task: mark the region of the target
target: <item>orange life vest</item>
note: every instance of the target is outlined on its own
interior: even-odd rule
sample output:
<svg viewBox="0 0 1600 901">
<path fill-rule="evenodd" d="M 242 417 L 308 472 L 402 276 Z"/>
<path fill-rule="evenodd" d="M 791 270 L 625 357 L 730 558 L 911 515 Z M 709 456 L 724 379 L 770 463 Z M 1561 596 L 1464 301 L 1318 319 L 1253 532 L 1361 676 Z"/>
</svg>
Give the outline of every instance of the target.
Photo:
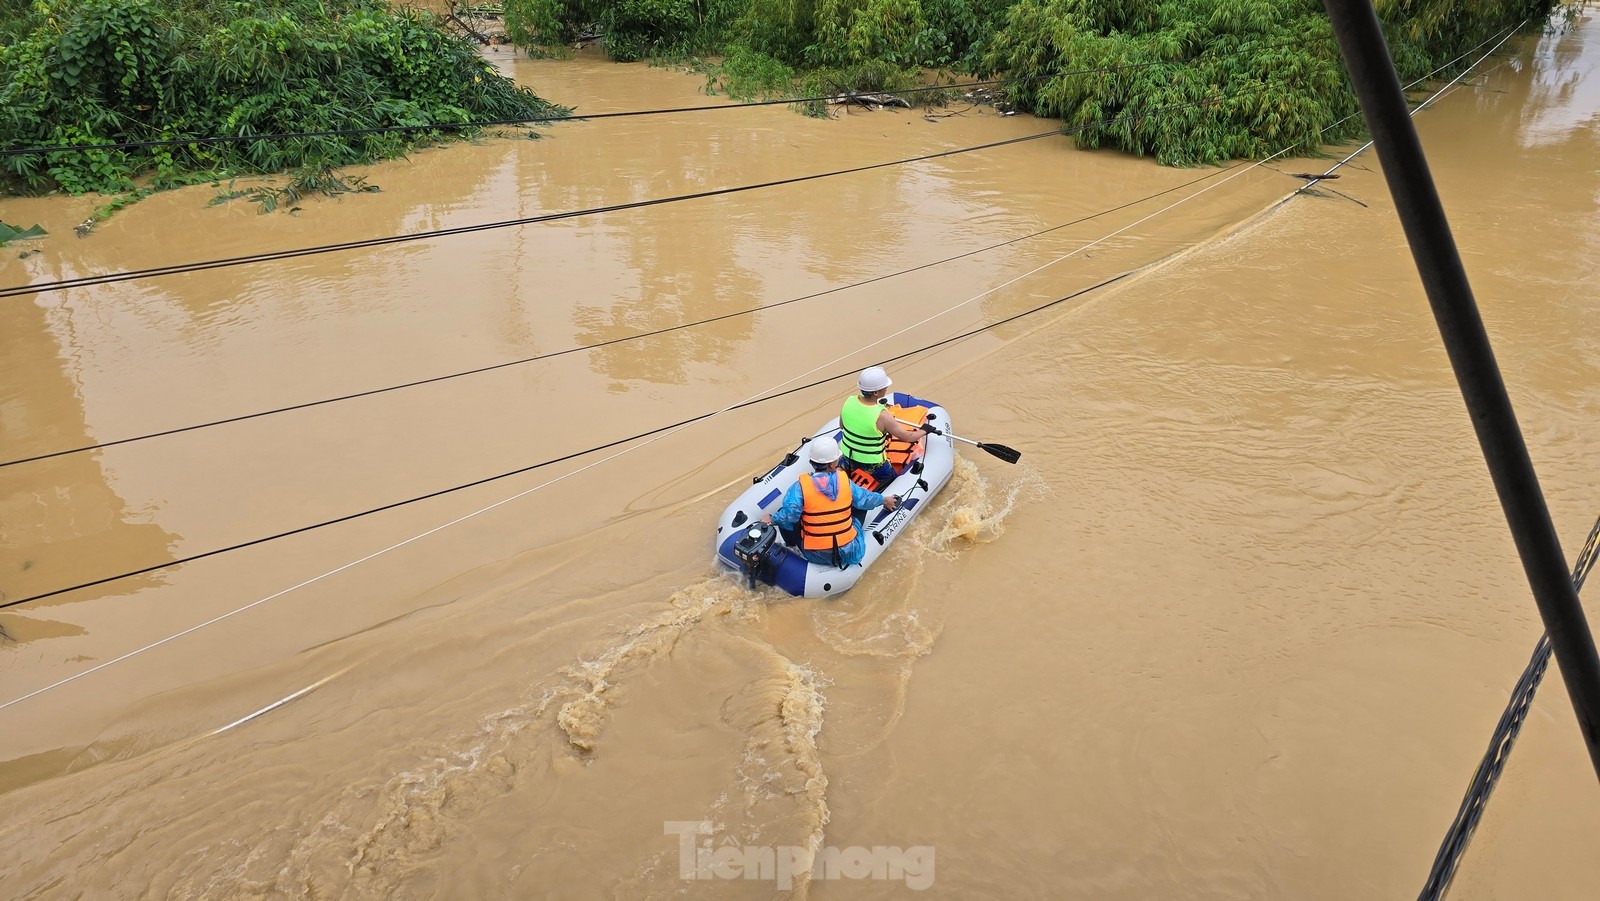
<svg viewBox="0 0 1600 901">
<path fill-rule="evenodd" d="M 802 496 L 802 511 L 800 525 L 802 549 L 810 551 L 836 551 L 854 541 L 857 535 L 852 509 L 853 495 L 850 479 L 838 478 L 838 499 L 829 499 L 818 486 L 818 480 L 824 477 L 824 473 L 803 474 L 799 480 Z"/>
<path fill-rule="evenodd" d="M 870 467 L 852 462 L 846 464 L 847 458 L 841 458 L 841 471 L 846 471 L 850 481 L 870 491 L 876 491 L 880 488 L 880 484 L 873 471 L 876 467 Z"/>
<path fill-rule="evenodd" d="M 890 435 L 885 451 L 886 459 L 895 467 L 896 471 L 903 473 L 921 443 L 921 438 L 914 442 L 907 442 Z M 916 407 L 904 408 L 897 406 L 888 406 L 889 413 L 897 419 L 919 425 L 925 421 L 928 411 L 927 407 Z"/>
</svg>

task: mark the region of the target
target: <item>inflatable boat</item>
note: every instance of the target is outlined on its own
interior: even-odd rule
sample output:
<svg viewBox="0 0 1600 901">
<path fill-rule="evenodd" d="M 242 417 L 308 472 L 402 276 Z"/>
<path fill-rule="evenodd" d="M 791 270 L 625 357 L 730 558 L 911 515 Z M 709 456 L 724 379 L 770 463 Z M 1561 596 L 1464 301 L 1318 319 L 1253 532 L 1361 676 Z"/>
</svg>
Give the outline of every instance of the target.
<svg viewBox="0 0 1600 901">
<path fill-rule="evenodd" d="M 806 439 L 743 492 L 723 513 L 716 528 L 716 555 L 720 565 L 743 574 L 752 589 L 757 583 L 772 585 L 792 595 L 810 598 L 837 596 L 851 588 L 948 482 L 954 467 L 954 449 L 947 412 L 935 403 L 897 391 L 884 398 L 892 413 L 904 422 L 925 423 L 931 428 L 921 443 L 920 458 L 913 457 L 906 471 L 889 484 L 873 488 L 881 493 L 901 497 L 901 505 L 893 513 L 880 506 L 867 512 L 857 525 L 866 535 L 866 554 L 860 564 L 842 569 L 805 560 L 797 548 L 786 545 L 777 527 L 763 521 L 763 517 L 778 510 L 789 487 L 811 469 L 805 450 L 808 442 L 826 435 L 840 440 L 843 434 L 837 417 Z"/>
</svg>

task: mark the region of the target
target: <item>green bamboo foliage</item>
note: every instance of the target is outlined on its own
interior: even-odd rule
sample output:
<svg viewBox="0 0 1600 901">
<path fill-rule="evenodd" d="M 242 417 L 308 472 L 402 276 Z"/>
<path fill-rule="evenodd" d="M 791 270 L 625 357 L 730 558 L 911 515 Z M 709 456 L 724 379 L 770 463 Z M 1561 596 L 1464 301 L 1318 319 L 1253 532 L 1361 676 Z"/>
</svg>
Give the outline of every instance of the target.
<svg viewBox="0 0 1600 901">
<path fill-rule="evenodd" d="M 789 67 L 834 69 L 884 63 L 908 70 L 922 67 L 967 68 L 981 56 L 984 41 L 995 32 L 1012 0 L 505 0 L 506 27 L 513 40 L 538 52 L 559 53 L 586 28 L 594 26 L 604 35 L 608 54 L 616 60 L 752 53 Z"/>
<path fill-rule="evenodd" d="M 1212 163 L 1232 158 L 1259 158 L 1283 149 L 1310 154 L 1324 144 L 1350 136 L 1361 125 L 1323 7 L 1315 0 L 1022 0 L 1010 8 L 1004 26 L 991 39 L 981 68 L 994 74 L 1027 79 L 1011 88 L 1011 98 L 1026 110 L 1065 121 L 1081 147 L 1113 146 L 1172 165 Z M 1382 7 L 1397 63 L 1405 77 L 1417 76 L 1527 14 L 1539 18 L 1554 6 L 1549 0 L 1506 5 L 1480 0 L 1389 0 Z M 1067 74 L 1101 66 L 1112 71 Z"/>
<path fill-rule="evenodd" d="M 397 11 L 379 0 L 38 0 L 19 13 L 13 6 L 0 6 L 1 30 L 18 38 L 0 48 L 0 148 L 169 140 L 189 136 L 295 133 L 451 123 L 546 115 L 555 108 L 499 75 L 464 41 L 447 33 L 424 13 Z M 0 158 L 0 176 L 12 190 L 132 191 L 134 178 L 148 174 L 157 188 L 228 174 L 325 169 L 396 156 L 414 145 L 462 136 L 457 130 L 418 131 L 20 155 Z"/>
</svg>

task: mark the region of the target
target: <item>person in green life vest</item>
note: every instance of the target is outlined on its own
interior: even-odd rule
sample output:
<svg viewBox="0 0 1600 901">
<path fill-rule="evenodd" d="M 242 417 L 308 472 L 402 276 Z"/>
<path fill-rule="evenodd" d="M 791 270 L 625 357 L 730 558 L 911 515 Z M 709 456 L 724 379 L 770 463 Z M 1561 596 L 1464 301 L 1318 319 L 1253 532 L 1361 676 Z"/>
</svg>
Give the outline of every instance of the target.
<svg viewBox="0 0 1600 901">
<path fill-rule="evenodd" d="M 887 460 L 886 451 L 890 436 L 913 445 L 924 437 L 924 433 L 899 422 L 883 404 L 892 382 L 883 367 L 873 366 L 862 371 L 858 377 L 859 394 L 844 399 L 839 419 L 843 430 L 841 446 L 846 468 L 851 474 L 851 479 L 860 482 L 862 474 L 871 476 L 872 481 L 864 487 L 875 488 L 886 485 L 901 473 Z"/>
</svg>

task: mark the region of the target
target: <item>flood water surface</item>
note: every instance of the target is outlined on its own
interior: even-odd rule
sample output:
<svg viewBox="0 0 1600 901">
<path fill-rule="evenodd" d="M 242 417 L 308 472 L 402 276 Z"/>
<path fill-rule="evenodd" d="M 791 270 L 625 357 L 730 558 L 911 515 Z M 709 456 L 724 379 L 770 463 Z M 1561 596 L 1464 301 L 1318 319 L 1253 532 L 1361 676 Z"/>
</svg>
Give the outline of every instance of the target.
<svg viewBox="0 0 1600 901">
<path fill-rule="evenodd" d="M 897 896 L 912 888 L 953 897 L 1362 897 L 1416 892 L 1540 626 L 1375 159 L 1364 155 L 1317 191 L 1282 202 L 1323 159 L 1183 171 L 1050 138 L 951 152 L 1052 131 L 1053 124 L 960 103 L 942 110 L 844 111 L 824 121 L 772 107 L 591 120 L 423 151 L 362 173 L 380 189 L 266 215 L 207 186 L 155 195 L 74 238 L 94 198 L 6 199 L 0 218 L 49 230 L 37 253 L 0 262 L 6 287 L 498 222 L 471 232 L 0 299 L 0 463 L 494 366 L 486 372 L 0 468 L 0 592 L 17 600 L 486 480 L 415 503 L 0 611 L 0 827 L 6 895 L 24 897 Z M 1572 554 L 1599 510 L 1600 362 L 1593 286 L 1600 283 L 1600 98 L 1582 75 L 1600 63 L 1592 26 L 1515 41 L 1417 119 L 1560 533 Z M 897 387 L 940 402 L 965 436 L 1022 449 L 1017 467 L 966 446 L 953 481 L 850 594 L 823 602 L 750 591 L 711 565 L 712 523 L 745 485 L 837 409 L 855 369 L 887 359 Z M 1600 796 L 1558 678 L 1549 678 L 1455 885 L 1456 897 L 1585 897 L 1599 875 Z M 546 97 L 588 113 L 719 104 L 693 75 L 599 59 L 528 61 L 500 48 L 496 63 Z M 521 224 L 516 221 L 936 155 L 930 159 L 702 198 Z"/>
</svg>

